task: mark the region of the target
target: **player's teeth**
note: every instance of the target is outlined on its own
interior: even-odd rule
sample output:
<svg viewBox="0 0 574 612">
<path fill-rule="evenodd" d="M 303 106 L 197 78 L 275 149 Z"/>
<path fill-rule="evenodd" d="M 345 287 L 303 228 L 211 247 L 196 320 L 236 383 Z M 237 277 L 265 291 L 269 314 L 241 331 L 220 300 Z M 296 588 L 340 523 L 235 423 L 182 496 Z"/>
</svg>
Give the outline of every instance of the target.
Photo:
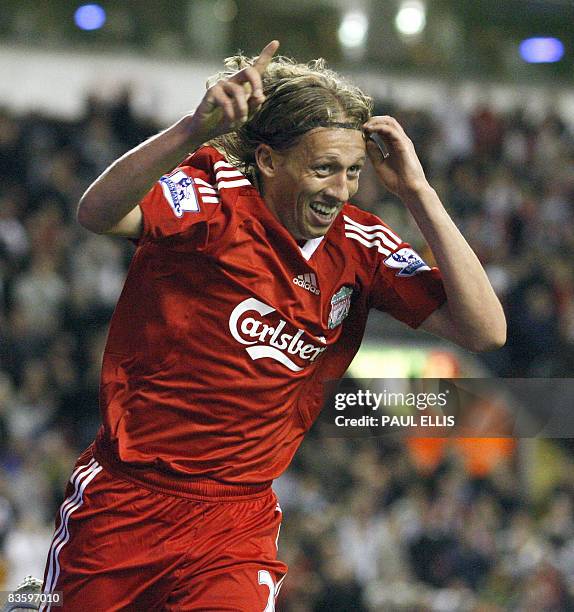
<svg viewBox="0 0 574 612">
<path fill-rule="evenodd" d="M 318 203 L 313 203 L 311 206 L 313 210 L 322 214 L 327 215 L 331 214 L 333 212 L 334 208 L 329 206 Z"/>
</svg>

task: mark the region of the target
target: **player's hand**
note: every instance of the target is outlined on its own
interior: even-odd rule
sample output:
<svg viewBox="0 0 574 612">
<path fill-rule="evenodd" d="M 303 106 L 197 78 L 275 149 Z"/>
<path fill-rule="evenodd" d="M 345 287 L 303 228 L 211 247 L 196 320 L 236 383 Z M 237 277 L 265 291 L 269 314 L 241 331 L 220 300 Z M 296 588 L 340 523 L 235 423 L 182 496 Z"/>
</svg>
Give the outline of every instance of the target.
<svg viewBox="0 0 574 612">
<path fill-rule="evenodd" d="M 194 113 L 191 126 L 195 138 L 201 142 L 205 142 L 215 137 L 239 128 L 259 107 L 265 99 L 263 92 L 262 77 L 273 57 L 279 47 L 279 42 L 275 40 L 265 46 L 253 65 L 245 68 L 226 79 L 222 79 L 208 89 L 204 97 Z"/>
<path fill-rule="evenodd" d="M 397 120 L 390 116 L 377 116 L 372 118 L 362 126 L 367 134 L 377 133 L 384 141 L 389 155 L 385 158 L 376 143 L 369 139 L 367 141 L 367 152 L 380 180 L 388 190 L 405 201 L 420 191 L 429 187 L 424 171 L 417 155 L 413 144 Z"/>
</svg>

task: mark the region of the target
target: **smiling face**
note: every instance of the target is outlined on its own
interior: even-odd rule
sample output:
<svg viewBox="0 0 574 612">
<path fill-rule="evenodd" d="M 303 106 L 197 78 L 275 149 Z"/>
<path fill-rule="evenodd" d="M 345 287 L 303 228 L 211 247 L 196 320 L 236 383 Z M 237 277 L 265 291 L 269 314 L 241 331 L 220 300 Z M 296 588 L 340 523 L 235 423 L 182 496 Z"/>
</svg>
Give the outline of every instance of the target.
<svg viewBox="0 0 574 612">
<path fill-rule="evenodd" d="M 359 130 L 340 128 L 316 128 L 306 133 L 295 146 L 283 152 L 277 152 L 268 147 L 258 155 L 258 165 L 262 176 L 265 201 L 277 218 L 296 240 L 307 240 L 325 235 L 345 202 L 357 192 L 359 175 L 366 158 L 364 136 Z"/>
</svg>

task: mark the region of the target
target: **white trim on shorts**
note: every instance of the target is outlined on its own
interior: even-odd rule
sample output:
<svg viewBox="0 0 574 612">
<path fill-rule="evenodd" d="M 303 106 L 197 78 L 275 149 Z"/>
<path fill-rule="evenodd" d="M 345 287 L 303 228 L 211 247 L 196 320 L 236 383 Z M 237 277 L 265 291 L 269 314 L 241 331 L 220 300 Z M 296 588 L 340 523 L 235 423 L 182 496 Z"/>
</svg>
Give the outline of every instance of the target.
<svg viewBox="0 0 574 612">
<path fill-rule="evenodd" d="M 87 486 L 93 479 L 103 468 L 93 457 L 87 465 L 78 467 L 73 473 L 70 479 L 75 488 L 74 492 L 63 502 L 60 508 L 60 525 L 54 535 L 48 554 L 48 571 L 42 592 L 46 593 L 54 591 L 56 586 L 60 571 L 60 567 L 58 557 L 60 552 L 63 547 L 70 539 L 70 534 L 68 528 L 68 522 L 73 512 L 83 505 L 83 494 Z M 51 608 L 51 604 L 42 604 L 39 609 L 39 612 L 49 612 Z"/>
</svg>

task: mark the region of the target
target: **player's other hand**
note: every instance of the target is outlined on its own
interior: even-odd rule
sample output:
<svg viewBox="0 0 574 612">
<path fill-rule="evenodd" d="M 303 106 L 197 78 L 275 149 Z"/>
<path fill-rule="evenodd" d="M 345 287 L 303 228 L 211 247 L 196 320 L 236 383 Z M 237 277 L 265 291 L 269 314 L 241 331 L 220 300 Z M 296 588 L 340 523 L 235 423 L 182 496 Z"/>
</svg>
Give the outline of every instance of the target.
<svg viewBox="0 0 574 612">
<path fill-rule="evenodd" d="M 376 143 L 369 139 L 367 141 L 367 152 L 380 180 L 388 190 L 405 201 L 429 186 L 423 169 L 412 142 L 396 119 L 390 116 L 374 116 L 362 126 L 368 136 L 374 133 L 378 134 L 384 141 L 389 155 L 385 158 Z"/>
<path fill-rule="evenodd" d="M 265 98 L 263 92 L 262 77 L 273 57 L 279 47 L 279 41 L 273 40 L 265 46 L 252 66 L 246 67 L 228 78 L 220 80 L 208 89 L 204 97 L 194 113 L 191 126 L 195 139 L 204 142 L 240 127 L 257 108 L 261 105 Z"/>
</svg>

